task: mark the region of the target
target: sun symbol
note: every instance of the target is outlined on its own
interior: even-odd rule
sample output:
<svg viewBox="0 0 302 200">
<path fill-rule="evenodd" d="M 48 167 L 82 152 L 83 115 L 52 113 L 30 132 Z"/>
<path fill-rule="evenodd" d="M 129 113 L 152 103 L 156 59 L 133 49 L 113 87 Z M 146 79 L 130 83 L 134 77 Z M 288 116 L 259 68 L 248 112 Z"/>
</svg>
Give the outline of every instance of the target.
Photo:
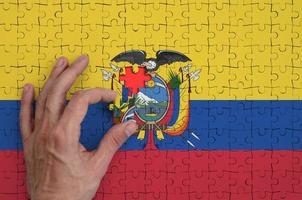
<svg viewBox="0 0 302 200">
<path fill-rule="evenodd" d="M 147 87 L 152 88 L 155 86 L 155 82 L 152 80 L 148 81 L 147 80 L 146 85 Z"/>
</svg>

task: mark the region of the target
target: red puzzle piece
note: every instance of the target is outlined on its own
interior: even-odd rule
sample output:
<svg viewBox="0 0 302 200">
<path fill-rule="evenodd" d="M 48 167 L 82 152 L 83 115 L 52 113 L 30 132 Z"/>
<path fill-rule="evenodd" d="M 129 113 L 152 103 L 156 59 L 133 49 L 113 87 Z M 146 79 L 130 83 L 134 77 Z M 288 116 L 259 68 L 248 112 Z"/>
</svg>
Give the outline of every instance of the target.
<svg viewBox="0 0 302 200">
<path fill-rule="evenodd" d="M 146 75 L 145 69 L 146 68 L 141 66 L 137 68 L 139 69 L 137 73 L 134 73 L 131 66 L 127 66 L 126 68 L 125 66 L 125 75 L 120 75 L 119 78 L 120 81 L 124 81 L 124 83 L 125 87 L 129 89 L 129 96 L 135 94 L 139 92 L 139 88 L 141 88 L 145 87 L 145 82 L 151 80 L 151 75 L 147 74 Z"/>
</svg>

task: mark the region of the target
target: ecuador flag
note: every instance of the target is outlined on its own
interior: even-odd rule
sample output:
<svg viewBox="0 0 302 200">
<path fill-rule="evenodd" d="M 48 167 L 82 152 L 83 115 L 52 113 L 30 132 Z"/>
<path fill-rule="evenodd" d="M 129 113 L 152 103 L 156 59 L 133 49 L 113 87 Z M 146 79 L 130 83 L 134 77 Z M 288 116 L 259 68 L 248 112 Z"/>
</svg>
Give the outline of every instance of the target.
<svg viewBox="0 0 302 200">
<path fill-rule="evenodd" d="M 18 120 L 22 87 L 26 83 L 33 83 L 38 95 L 51 70 L 55 59 L 62 55 L 72 59 L 85 52 L 90 56 L 90 64 L 67 95 L 68 100 L 76 90 L 98 87 L 111 88 L 119 92 L 119 99 L 111 105 L 97 104 L 90 107 L 82 126 L 81 143 L 90 150 L 95 148 L 108 128 L 115 123 L 135 118 L 140 124 L 140 131 L 130 138 L 115 156 L 108 171 L 103 180 L 95 199 L 265 199 L 302 199 L 302 38 L 302 2 L 297 0 L 145 0 L 71 0 L 38 1 L 9 0 L 0 2 L 0 195 L 0 199 L 26 199 L 25 170 Z"/>
</svg>

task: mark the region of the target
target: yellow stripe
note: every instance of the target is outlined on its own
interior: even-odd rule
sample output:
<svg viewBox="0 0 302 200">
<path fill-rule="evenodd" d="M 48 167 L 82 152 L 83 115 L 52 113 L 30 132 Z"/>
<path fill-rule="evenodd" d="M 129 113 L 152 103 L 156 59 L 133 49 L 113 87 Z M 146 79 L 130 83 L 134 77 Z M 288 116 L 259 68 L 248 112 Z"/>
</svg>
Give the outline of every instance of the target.
<svg viewBox="0 0 302 200">
<path fill-rule="evenodd" d="M 129 1 L 125 4 L 120 1 L 88 1 L 82 4 L 77 1 L 70 3 L 39 1 L 31 1 L 17 4 L 9 1 L 0 5 L 0 99 L 19 99 L 22 86 L 29 81 L 34 84 L 38 93 L 50 72 L 55 58 L 61 55 L 65 55 L 72 60 L 81 53 L 89 53 L 91 61 L 89 67 L 71 90 L 71 93 L 79 89 L 95 87 L 110 87 L 110 82 L 102 81 L 101 70 L 96 66 L 104 66 L 109 67 L 110 59 L 117 54 L 125 50 L 134 49 L 143 49 L 152 57 L 158 49 L 173 49 L 184 53 L 191 58 L 195 69 L 202 68 L 201 77 L 197 82 L 191 82 L 195 91 L 191 95 L 191 99 L 302 99 L 302 93 L 302 47 L 302 1 L 282 1 L 276 0 L 268 1 L 256 0 L 234 1 L 229 5 L 227 1 L 195 1 L 201 3 L 186 3 L 187 1 L 159 1 L 151 1 L 145 4 L 138 1 Z M 162 67 L 159 73 L 165 78 L 168 73 L 168 68 Z M 181 64 L 177 63 L 169 67 L 176 72 Z"/>
</svg>

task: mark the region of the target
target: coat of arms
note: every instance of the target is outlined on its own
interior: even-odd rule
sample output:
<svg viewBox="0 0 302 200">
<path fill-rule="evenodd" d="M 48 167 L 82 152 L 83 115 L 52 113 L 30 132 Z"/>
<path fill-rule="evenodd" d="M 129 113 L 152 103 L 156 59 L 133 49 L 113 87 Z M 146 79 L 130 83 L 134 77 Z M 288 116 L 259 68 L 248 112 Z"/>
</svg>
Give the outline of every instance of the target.
<svg viewBox="0 0 302 200">
<path fill-rule="evenodd" d="M 131 50 L 119 54 L 112 59 L 110 64 L 111 70 L 102 69 L 103 76 L 103 80 L 107 81 L 111 81 L 111 89 L 120 88 L 120 94 L 117 98 L 114 104 L 110 104 L 110 108 L 114 114 L 114 123 L 124 122 L 133 119 L 139 124 L 139 131 L 137 137 L 138 140 L 143 140 L 148 133 L 151 136 L 155 135 L 158 140 L 165 140 L 165 134 L 173 136 L 181 135 L 187 128 L 189 121 L 191 82 L 198 80 L 201 69 L 191 70 L 191 59 L 179 52 L 173 51 L 158 51 L 155 58 L 146 58 L 146 52 L 139 50 Z M 176 62 L 186 63 L 181 66 L 176 71 L 172 71 L 168 66 Z M 167 73 L 166 78 L 157 73 L 158 69 L 162 66 L 167 66 Z M 125 62 L 130 64 L 127 66 L 119 66 L 119 62 Z M 133 72 L 133 65 L 137 65 L 137 71 Z"/>
</svg>

